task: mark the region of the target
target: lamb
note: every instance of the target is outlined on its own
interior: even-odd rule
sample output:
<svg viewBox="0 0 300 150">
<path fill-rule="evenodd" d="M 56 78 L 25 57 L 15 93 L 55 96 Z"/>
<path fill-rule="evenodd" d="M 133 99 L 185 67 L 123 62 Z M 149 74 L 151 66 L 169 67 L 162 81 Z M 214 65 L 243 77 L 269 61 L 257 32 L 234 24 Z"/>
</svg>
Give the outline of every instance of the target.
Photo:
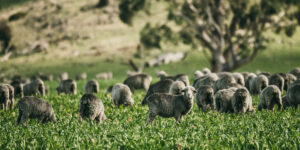
<svg viewBox="0 0 300 150">
<path fill-rule="evenodd" d="M 251 96 L 249 92 L 246 88 L 240 88 L 236 90 L 231 100 L 232 107 L 234 111 L 234 113 L 240 113 L 242 114 L 247 112 L 247 111 L 251 112 L 255 112 L 254 111 L 252 104 L 252 100 Z"/>
<path fill-rule="evenodd" d="M 295 76 L 299 79 L 300 79 L 300 67 L 297 67 L 289 71 L 289 73 L 294 75 Z"/>
<path fill-rule="evenodd" d="M 288 89 L 287 93 L 286 94 L 286 98 L 288 105 L 286 106 L 292 106 L 295 110 L 297 109 L 299 104 L 300 104 L 300 92 L 299 94 L 300 88 L 300 80 L 297 80 L 293 83 L 292 83 Z"/>
<path fill-rule="evenodd" d="M 219 78 L 215 83 L 213 87 L 215 92 L 216 92 L 220 90 L 229 88 L 230 86 L 231 85 L 235 83 L 236 83 L 236 82 L 233 76 L 229 73 L 223 73 L 219 75 Z"/>
<path fill-rule="evenodd" d="M 39 122 L 44 123 L 50 122 L 51 121 L 55 123 L 57 122 L 55 114 L 53 109 L 50 103 L 44 100 L 40 99 L 36 97 L 30 96 L 25 96 L 25 97 L 20 99 L 18 103 L 19 113 L 19 115 L 16 122 L 18 123 L 16 124 L 25 124 L 26 120 L 29 118 L 37 118 Z"/>
<path fill-rule="evenodd" d="M 250 93 L 253 95 L 257 95 L 261 93 L 261 91 L 269 85 L 268 80 L 268 78 L 264 75 L 258 75 L 258 76 L 252 79 L 251 78 L 250 85 Z"/>
<path fill-rule="evenodd" d="M 98 93 L 99 91 L 99 83 L 95 80 L 91 80 L 87 82 L 84 87 L 85 93 Z"/>
<path fill-rule="evenodd" d="M 195 89 L 198 89 L 200 86 L 205 85 L 213 86 L 218 79 L 218 76 L 216 74 L 212 73 L 210 74 L 209 74 L 195 80 L 193 84 L 193 87 L 195 87 Z"/>
<path fill-rule="evenodd" d="M 173 80 L 167 79 L 165 80 L 161 80 L 151 85 L 150 86 L 144 98 L 141 103 L 142 105 L 146 105 L 147 104 L 147 100 L 148 96 L 149 96 L 155 93 L 169 93 L 169 90 L 171 86 L 174 82 Z"/>
<path fill-rule="evenodd" d="M 130 89 L 133 94 L 135 90 L 140 89 L 145 89 L 143 90 L 147 91 L 149 87 L 152 80 L 152 77 L 150 75 L 144 74 L 136 74 L 138 75 L 131 76 L 126 79 L 123 83 L 127 85 Z"/>
<path fill-rule="evenodd" d="M 129 87 L 127 85 L 119 83 L 118 83 L 114 85 L 112 89 L 112 98 L 115 105 L 115 106 L 119 107 L 120 105 L 129 106 L 133 106 L 134 102 L 134 101 L 131 96 L 132 96 L 132 94 Z"/>
<path fill-rule="evenodd" d="M 279 88 L 277 86 L 273 85 L 270 85 L 263 90 L 262 91 L 260 95 L 260 101 L 258 106 L 258 110 L 261 111 L 263 109 L 265 109 L 274 110 L 274 105 L 276 104 L 278 105 L 278 109 L 281 110 L 282 106 L 281 92 Z"/>
<path fill-rule="evenodd" d="M 176 81 L 174 82 L 173 82 L 170 88 L 169 93 L 170 94 L 177 95 L 181 94 L 182 90 L 186 87 L 184 83 L 181 81 Z"/>
<path fill-rule="evenodd" d="M 166 118 L 174 117 L 176 121 L 176 124 L 180 122 L 183 116 L 190 112 L 193 106 L 193 103 L 194 95 L 196 92 L 195 88 L 190 86 L 188 86 L 183 90 L 183 94 L 179 95 L 174 95 L 162 93 L 156 93 L 148 97 L 147 99 L 149 110 L 149 114 L 147 122 L 149 124 L 151 124 L 157 115 Z"/>
<path fill-rule="evenodd" d="M 200 72 L 202 71 L 197 70 L 196 72 L 195 70 L 194 77 L 195 80 L 205 75 L 203 74 L 205 73 Z"/>
<path fill-rule="evenodd" d="M 58 93 L 59 94 L 63 93 L 68 94 L 75 94 L 76 96 L 77 92 L 77 86 L 76 81 L 71 79 L 69 79 L 61 81 L 59 85 L 56 89 Z"/>
<path fill-rule="evenodd" d="M 19 97 L 23 98 L 24 97 L 23 84 L 21 82 L 17 81 L 13 81 L 9 84 L 12 85 L 14 87 L 14 91 L 15 97 Z"/>
<path fill-rule="evenodd" d="M 76 75 L 76 80 L 86 80 L 87 78 L 87 74 L 84 72 Z"/>
<path fill-rule="evenodd" d="M 87 93 L 83 95 L 80 101 L 79 114 L 79 121 L 81 121 L 85 118 L 88 118 L 91 123 L 92 123 L 93 120 L 96 120 L 97 123 L 101 123 L 103 121 L 107 119 L 105 114 L 104 111 L 105 109 L 103 104 L 99 98 L 98 98 L 94 95 L 90 93 Z"/>
<path fill-rule="evenodd" d="M 218 112 L 223 113 L 230 113 L 234 112 L 232 105 L 231 100 L 234 94 L 237 89 L 235 88 L 230 88 L 228 89 L 224 89 L 217 92 L 216 93 L 214 98 L 215 108 Z"/>
<path fill-rule="evenodd" d="M 237 83 L 243 86 L 245 86 L 245 82 L 244 77 L 241 73 L 233 73 L 232 75 L 234 78 L 236 82 Z"/>
<path fill-rule="evenodd" d="M 213 110 L 214 108 L 214 91 L 212 87 L 207 85 L 203 85 L 205 86 L 200 86 L 197 90 L 196 96 L 195 97 L 197 105 L 199 110 L 202 109 L 204 111 L 208 111 L 209 109 Z"/>
<path fill-rule="evenodd" d="M 206 75 L 211 73 L 210 69 L 206 68 L 205 67 L 202 71 L 203 74 Z"/>
<path fill-rule="evenodd" d="M 64 72 L 59 75 L 59 79 L 60 81 L 67 80 L 69 77 L 67 72 Z"/>
<path fill-rule="evenodd" d="M 0 84 L 0 108 L 4 110 L 7 110 L 9 106 L 10 101 L 9 96 L 9 91 L 8 87 L 2 84 Z"/>
<path fill-rule="evenodd" d="M 270 76 L 269 81 L 269 85 L 276 85 L 280 90 L 282 93 L 284 86 L 284 79 L 281 75 L 277 74 L 274 74 Z"/>
<path fill-rule="evenodd" d="M 25 84 L 23 88 L 24 92 L 24 96 L 28 96 L 39 95 L 39 94 L 43 96 L 45 96 L 45 87 L 44 82 L 40 79 L 36 79 L 38 80 L 34 80 L 29 83 Z"/>
<path fill-rule="evenodd" d="M 247 78 L 245 78 L 245 86 L 248 90 L 249 92 L 250 90 L 250 83 L 253 78 L 257 77 L 257 75 L 253 73 L 249 73 L 247 76 Z"/>
</svg>

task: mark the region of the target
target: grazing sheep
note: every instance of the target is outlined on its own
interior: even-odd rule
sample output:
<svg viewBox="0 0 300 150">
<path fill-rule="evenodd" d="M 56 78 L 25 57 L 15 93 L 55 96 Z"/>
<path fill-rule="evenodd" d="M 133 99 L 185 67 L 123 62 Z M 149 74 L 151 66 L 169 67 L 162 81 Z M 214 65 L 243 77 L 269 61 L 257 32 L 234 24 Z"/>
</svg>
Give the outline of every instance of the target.
<svg viewBox="0 0 300 150">
<path fill-rule="evenodd" d="M 249 73 L 246 80 L 246 77 L 245 80 L 245 86 L 248 90 L 249 92 L 250 90 L 250 83 L 253 78 L 257 77 L 257 75 L 253 73 Z"/>
<path fill-rule="evenodd" d="M 206 68 L 205 67 L 202 71 L 203 74 L 206 75 L 211 73 L 210 69 Z"/>
<path fill-rule="evenodd" d="M 269 79 L 269 85 L 276 85 L 280 90 L 282 93 L 284 86 L 284 79 L 281 75 L 277 74 L 274 74 L 270 76 Z"/>
<path fill-rule="evenodd" d="M 45 87 L 44 82 L 40 79 L 36 79 L 38 80 L 34 80 L 29 83 L 25 84 L 23 88 L 24 92 L 24 96 L 30 96 L 39 95 L 39 94 L 43 96 L 45 96 Z"/>
<path fill-rule="evenodd" d="M 119 107 L 120 105 L 129 106 L 133 106 L 134 102 L 134 101 L 131 96 L 132 96 L 132 94 L 128 86 L 124 84 L 118 83 L 114 85 L 112 89 L 112 98 L 115 105 L 115 106 Z"/>
<path fill-rule="evenodd" d="M 85 118 L 88 118 L 91 123 L 92 123 L 93 120 L 96 120 L 98 124 L 99 123 L 100 123 L 106 119 L 107 119 L 105 114 L 104 111 L 105 109 L 103 104 L 99 98 L 98 98 L 94 95 L 90 93 L 87 93 L 83 95 L 80 101 L 79 114 L 79 121 L 81 121 Z"/>
<path fill-rule="evenodd" d="M 169 92 L 169 94 L 177 95 L 181 94 L 182 90 L 186 87 L 184 83 L 181 81 L 175 81 L 171 86 Z"/>
<path fill-rule="evenodd" d="M 105 80 L 109 80 L 113 78 L 113 73 L 111 72 L 101 72 L 103 73 L 99 73 L 96 75 L 96 79 Z"/>
<path fill-rule="evenodd" d="M 14 104 L 14 87 L 9 84 L 5 84 L 4 83 L 5 87 L 6 85 L 9 90 L 9 102 L 10 100 L 9 104 L 9 108 L 12 109 Z"/>
<path fill-rule="evenodd" d="M 175 81 L 181 81 L 186 85 L 184 86 L 189 86 L 190 84 L 188 76 L 184 74 L 178 74 L 174 76 L 161 76 L 160 80 L 161 79 L 162 80 L 169 79 Z"/>
<path fill-rule="evenodd" d="M 149 124 L 151 124 L 157 115 L 158 115 L 165 118 L 173 117 L 175 118 L 177 123 L 179 123 L 184 115 L 185 115 L 190 112 L 193 106 L 193 101 L 195 92 L 197 91 L 193 88 L 195 87 L 188 86 L 183 90 L 183 94 L 179 95 L 174 95 L 162 93 L 156 93 L 148 97 L 147 99 L 149 110 L 149 114 L 147 122 Z"/>
<path fill-rule="evenodd" d="M 243 74 L 239 73 L 233 73 L 232 75 L 234 78 L 236 82 L 237 83 L 243 86 L 245 86 L 245 82 Z"/>
<path fill-rule="evenodd" d="M 56 89 L 58 93 L 59 94 L 63 93 L 68 94 L 77 94 L 77 86 L 76 81 L 71 79 L 69 79 L 61 81 L 59 85 Z"/>
<path fill-rule="evenodd" d="M 223 113 L 230 113 L 234 112 L 232 105 L 231 100 L 234 94 L 237 89 L 235 88 L 230 88 L 228 89 L 224 89 L 217 92 L 216 93 L 214 98 L 215 108 L 218 112 Z"/>
<path fill-rule="evenodd" d="M 300 88 L 300 80 L 297 80 L 293 83 L 292 83 L 288 89 L 287 93 L 286 94 L 287 101 L 289 105 L 286 106 L 292 106 L 295 110 L 297 109 L 299 104 L 300 104 L 300 92 L 299 94 Z"/>
<path fill-rule="evenodd" d="M 227 73 L 223 73 L 219 75 L 219 78 L 215 83 L 213 87 L 214 88 L 214 92 L 216 92 L 220 90 L 229 88 L 231 84 L 237 83 L 236 82 L 233 76 L 231 75 L 233 74 Z"/>
<path fill-rule="evenodd" d="M 200 72 L 202 71 L 197 70 L 196 72 L 195 70 L 194 77 L 196 79 L 197 79 L 205 75 L 203 74 L 205 73 Z"/>
<path fill-rule="evenodd" d="M 288 73 L 286 73 L 285 76 L 286 78 L 285 79 L 284 90 L 287 91 L 289 86 L 291 86 L 289 85 L 293 83 L 293 82 L 297 80 L 297 77 L 292 74 Z"/>
<path fill-rule="evenodd" d="M 8 87 L 6 85 L 2 84 L 0 84 L 0 108 L 4 110 L 7 110 L 10 104 L 9 91 Z"/>
<path fill-rule="evenodd" d="M 147 91 L 149 87 L 152 80 L 152 77 L 146 74 L 136 74 L 138 75 L 131 76 L 126 79 L 123 83 L 127 85 L 130 89 L 133 94 L 135 90 L 140 89 L 145 89 L 143 90 Z"/>
<path fill-rule="evenodd" d="M 297 67 L 289 71 L 289 73 L 294 75 L 295 76 L 299 79 L 300 79 L 300 67 Z"/>
<path fill-rule="evenodd" d="M 246 88 L 240 88 L 236 90 L 231 100 L 232 107 L 234 111 L 234 113 L 240 113 L 242 114 L 247 112 L 247 111 L 251 112 L 255 112 L 254 111 L 252 104 L 252 98 L 249 92 Z"/>
<path fill-rule="evenodd" d="M 270 85 L 263 90 L 262 91 L 260 95 L 260 102 L 258 106 L 258 110 L 261 111 L 263 109 L 275 110 L 274 109 L 274 105 L 276 104 L 278 105 L 278 109 L 281 110 L 282 106 L 281 92 L 279 88 L 277 86 L 273 85 Z"/>
<path fill-rule="evenodd" d="M 30 96 L 25 96 L 25 97 L 20 99 L 18 103 L 19 113 L 19 115 L 16 122 L 18 123 L 16 124 L 24 124 L 28 118 L 36 118 L 42 123 L 46 123 L 50 121 L 56 123 L 56 117 L 53 109 L 50 103 L 44 100 L 40 99 L 36 97 Z"/>
<path fill-rule="evenodd" d="M 69 77 L 67 72 L 64 72 L 59 75 L 59 79 L 60 81 L 67 80 Z"/>
<path fill-rule="evenodd" d="M 195 97 L 197 105 L 199 110 L 202 109 L 204 111 L 208 111 L 209 109 L 213 110 L 214 108 L 214 91 L 212 87 L 207 85 L 203 85 L 205 86 L 200 86 L 197 90 L 196 96 Z"/>
<path fill-rule="evenodd" d="M 45 74 L 39 73 L 39 78 L 43 80 L 44 81 L 52 81 L 53 79 L 53 75 L 51 74 Z"/>
<path fill-rule="evenodd" d="M 156 74 L 157 78 L 158 76 L 159 78 L 168 76 L 168 74 L 164 71 L 157 71 Z"/>
<path fill-rule="evenodd" d="M 85 93 L 98 93 L 99 91 L 99 83 L 95 80 L 91 80 L 87 82 L 84 87 Z"/>
<path fill-rule="evenodd" d="M 24 97 L 23 84 L 21 82 L 17 81 L 13 81 L 9 84 L 12 85 L 14 87 L 14 91 L 15 97 L 19 97 L 23 98 Z"/>
<path fill-rule="evenodd" d="M 142 105 L 146 105 L 147 103 L 147 97 L 155 93 L 169 93 L 170 88 L 171 86 L 174 82 L 173 80 L 167 79 L 165 80 L 161 80 L 151 85 L 150 86 L 147 92 L 145 97 L 144 98 L 141 103 Z"/>
<path fill-rule="evenodd" d="M 269 84 L 268 82 L 268 78 L 264 75 L 259 75 L 256 77 L 251 79 L 250 84 L 250 93 L 253 95 L 259 95 L 264 88 L 266 88 Z"/>
<path fill-rule="evenodd" d="M 210 74 L 208 74 L 202 77 L 195 80 L 193 84 L 193 88 L 194 86 L 196 90 L 197 89 L 201 86 L 204 85 L 208 85 L 213 87 L 213 86 L 218 79 L 218 76 L 216 74 L 212 73 Z"/>
<path fill-rule="evenodd" d="M 76 75 L 76 80 L 86 80 L 87 78 L 87 74 L 84 72 Z"/>
</svg>

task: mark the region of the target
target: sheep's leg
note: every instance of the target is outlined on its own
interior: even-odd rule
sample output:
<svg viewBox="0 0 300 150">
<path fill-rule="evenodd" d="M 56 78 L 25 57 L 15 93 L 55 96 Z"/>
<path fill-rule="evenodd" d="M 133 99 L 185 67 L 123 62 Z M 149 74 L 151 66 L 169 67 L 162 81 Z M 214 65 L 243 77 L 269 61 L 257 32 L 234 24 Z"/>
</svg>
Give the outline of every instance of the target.
<svg viewBox="0 0 300 150">
<path fill-rule="evenodd" d="M 82 116 L 81 115 L 80 113 L 79 116 L 79 121 L 82 122 L 83 120 Z"/>
<path fill-rule="evenodd" d="M 14 105 L 14 101 L 15 100 L 11 99 L 10 108 L 12 110 Z"/>
<path fill-rule="evenodd" d="M 9 105 L 9 101 L 6 101 L 4 104 L 4 110 L 8 110 Z"/>
<path fill-rule="evenodd" d="M 22 115 L 22 111 L 19 111 L 19 115 L 17 119 L 17 122 L 15 123 L 20 124 L 21 119 Z"/>
<path fill-rule="evenodd" d="M 47 117 L 43 117 L 42 123 L 45 123 L 49 122 L 50 119 Z"/>
<path fill-rule="evenodd" d="M 176 119 L 176 123 L 180 123 L 181 119 L 181 113 L 175 113 L 174 118 Z"/>
<path fill-rule="evenodd" d="M 2 103 L 0 107 L 2 107 L 0 108 L 4 110 L 4 103 Z"/>
<path fill-rule="evenodd" d="M 278 110 L 282 110 L 282 102 L 279 100 L 277 100 L 276 103 L 278 107 Z"/>
<path fill-rule="evenodd" d="M 298 107 L 298 104 L 294 104 L 294 106 L 293 106 L 295 110 L 296 111 Z"/>
<path fill-rule="evenodd" d="M 101 115 L 98 115 L 95 119 L 98 124 L 101 123 Z"/>
<path fill-rule="evenodd" d="M 261 111 L 263 108 L 262 104 L 259 104 L 258 107 L 258 111 Z"/>
<path fill-rule="evenodd" d="M 22 113 L 22 115 L 20 121 L 21 124 L 24 124 L 29 116 L 29 114 L 27 113 Z"/>
</svg>

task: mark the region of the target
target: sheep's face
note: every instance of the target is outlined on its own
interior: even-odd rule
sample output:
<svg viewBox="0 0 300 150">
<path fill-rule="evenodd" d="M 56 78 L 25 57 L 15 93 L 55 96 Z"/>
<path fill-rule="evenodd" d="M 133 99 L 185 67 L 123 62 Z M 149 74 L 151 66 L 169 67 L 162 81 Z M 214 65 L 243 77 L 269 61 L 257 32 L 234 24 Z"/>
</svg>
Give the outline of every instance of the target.
<svg viewBox="0 0 300 150">
<path fill-rule="evenodd" d="M 195 88 L 190 86 L 187 87 L 183 89 L 184 96 L 188 98 L 189 99 L 193 99 L 196 92 Z"/>
</svg>

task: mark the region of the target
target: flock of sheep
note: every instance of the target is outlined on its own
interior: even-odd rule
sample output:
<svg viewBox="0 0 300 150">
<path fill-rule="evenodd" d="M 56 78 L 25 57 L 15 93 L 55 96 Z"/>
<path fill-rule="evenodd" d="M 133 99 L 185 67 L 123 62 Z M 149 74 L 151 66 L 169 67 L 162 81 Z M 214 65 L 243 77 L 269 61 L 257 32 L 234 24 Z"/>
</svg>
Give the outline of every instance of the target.
<svg viewBox="0 0 300 150">
<path fill-rule="evenodd" d="M 149 106 L 149 114 L 147 123 L 151 124 L 157 115 L 167 118 L 174 117 L 177 123 L 181 121 L 183 116 L 190 112 L 194 103 L 194 97 L 199 110 L 206 111 L 215 110 L 221 113 L 233 113 L 242 114 L 248 112 L 254 113 L 255 109 L 253 108 L 251 95 L 259 95 L 259 104 L 256 110 L 268 109 L 273 111 L 276 104 L 279 111 L 288 107 L 293 107 L 295 110 L 300 102 L 300 68 L 295 68 L 287 73 L 277 73 L 273 74 L 267 73 L 257 73 L 257 74 L 245 72 L 241 73 L 233 73 L 227 72 L 217 73 L 213 73 L 206 68 L 201 71 L 196 71 L 194 75 L 194 83 L 190 85 L 189 77 L 184 74 L 179 74 L 174 76 L 170 76 L 166 73 L 162 71 L 156 74 L 161 80 L 151 85 L 152 77 L 149 75 L 141 73 L 129 76 L 123 83 L 118 83 L 108 88 L 106 92 L 111 92 L 113 102 L 118 108 L 120 105 L 127 106 L 133 106 L 134 102 L 132 95 L 136 90 L 141 89 L 146 91 L 145 97 L 140 104 Z M 25 84 L 19 79 L 13 79 L 10 84 L 0 84 L 0 108 L 5 110 L 14 108 L 14 97 L 21 97 L 18 103 L 19 113 L 17 120 L 17 124 L 24 124 L 28 118 L 37 118 L 40 122 L 45 123 L 51 121 L 56 122 L 56 116 L 50 103 L 34 96 L 39 95 L 44 95 L 50 90 L 41 78 L 37 78 Z M 99 92 L 99 83 L 95 80 L 90 80 L 84 85 L 85 93 L 80 100 L 79 115 L 79 119 L 81 122 L 84 118 L 88 118 L 91 122 L 95 120 L 100 123 L 107 118 L 104 112 L 104 106 L 100 99 L 93 94 Z M 77 85 L 75 80 L 67 79 L 67 75 L 62 74 L 60 84 L 56 89 L 58 94 L 64 93 L 67 94 L 77 94 Z M 282 97 L 283 91 L 286 91 L 286 95 Z"/>
</svg>

